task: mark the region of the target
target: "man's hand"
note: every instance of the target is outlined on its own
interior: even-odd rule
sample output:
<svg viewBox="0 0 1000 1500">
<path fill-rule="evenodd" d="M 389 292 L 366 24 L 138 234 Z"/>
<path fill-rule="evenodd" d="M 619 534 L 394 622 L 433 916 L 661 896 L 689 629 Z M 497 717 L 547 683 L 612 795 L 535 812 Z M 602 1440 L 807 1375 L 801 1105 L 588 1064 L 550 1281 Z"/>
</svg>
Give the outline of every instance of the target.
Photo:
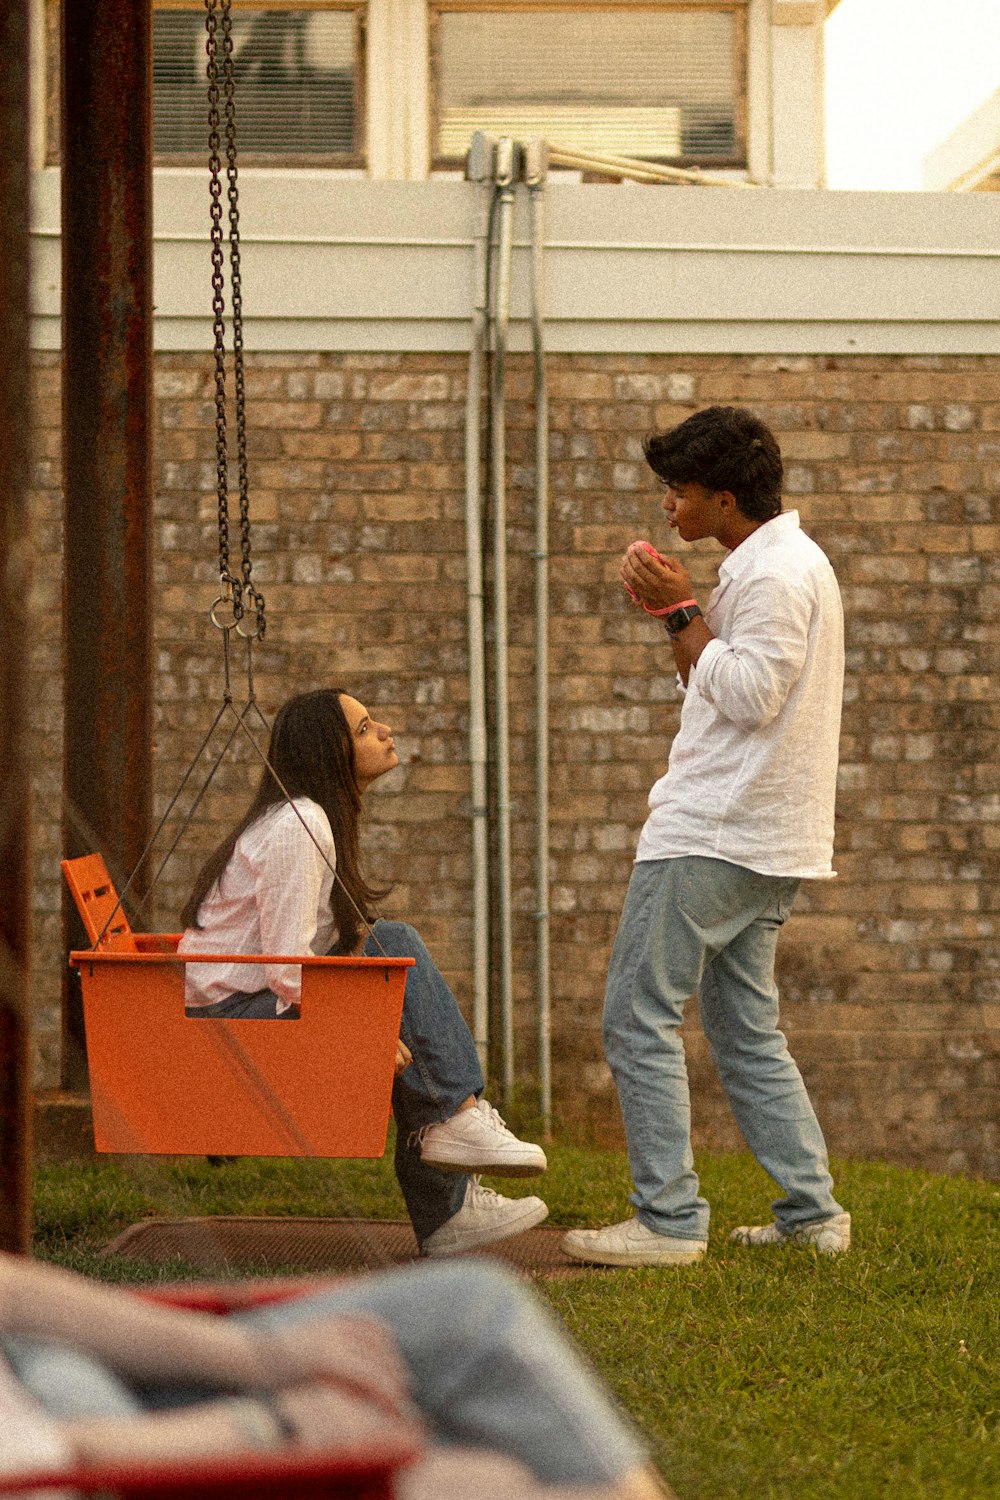
<svg viewBox="0 0 1000 1500">
<path fill-rule="evenodd" d="M 662 610 L 692 597 L 693 589 L 688 571 L 674 558 L 661 556 L 649 550 L 643 542 L 631 544 L 623 558 L 620 573 L 624 586 L 632 593 L 638 603 L 653 611 Z"/>
<path fill-rule="evenodd" d="M 662 614 L 673 605 L 678 605 L 694 596 L 688 571 L 674 558 L 661 556 L 647 543 L 638 540 L 630 546 L 623 558 L 620 573 L 624 585 L 637 604 L 654 614 Z M 686 687 L 692 666 L 696 664 L 704 647 L 712 637 L 705 620 L 699 615 L 695 617 L 681 633 L 671 638 L 677 670 Z"/>
</svg>

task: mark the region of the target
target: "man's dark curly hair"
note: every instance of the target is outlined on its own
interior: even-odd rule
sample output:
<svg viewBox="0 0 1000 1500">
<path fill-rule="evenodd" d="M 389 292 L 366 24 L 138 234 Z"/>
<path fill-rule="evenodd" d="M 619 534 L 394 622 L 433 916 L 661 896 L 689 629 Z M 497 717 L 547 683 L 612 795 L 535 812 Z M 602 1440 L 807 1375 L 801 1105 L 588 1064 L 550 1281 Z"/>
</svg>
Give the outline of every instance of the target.
<svg viewBox="0 0 1000 1500">
<path fill-rule="evenodd" d="M 783 468 L 779 446 L 770 429 L 747 409 L 729 406 L 713 406 L 699 411 L 671 430 L 645 438 L 643 446 L 647 462 L 660 479 L 671 485 L 696 483 L 713 492 L 730 491 L 742 515 L 756 521 L 765 521 L 781 513 Z"/>
</svg>

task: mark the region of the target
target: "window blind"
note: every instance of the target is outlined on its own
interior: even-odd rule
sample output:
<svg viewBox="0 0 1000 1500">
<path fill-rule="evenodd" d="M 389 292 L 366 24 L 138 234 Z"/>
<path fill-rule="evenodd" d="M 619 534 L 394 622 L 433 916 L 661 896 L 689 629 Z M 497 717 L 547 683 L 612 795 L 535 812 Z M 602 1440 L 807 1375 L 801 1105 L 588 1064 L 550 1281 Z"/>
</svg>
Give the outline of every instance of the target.
<svg viewBox="0 0 1000 1500">
<path fill-rule="evenodd" d="M 474 129 L 521 139 L 542 136 L 559 145 L 660 160 L 730 161 L 738 157 L 737 106 L 743 83 L 736 70 L 736 20 L 733 11 L 619 10 L 439 11 L 437 82 L 437 156 L 442 159 L 462 159 Z"/>
<path fill-rule="evenodd" d="M 239 152 L 276 155 L 359 155 L 354 92 L 358 68 L 356 13 L 352 10 L 256 10 L 233 15 L 237 134 Z M 204 10 L 153 9 L 154 150 L 158 153 L 203 154 L 207 151 L 207 91 Z"/>
</svg>

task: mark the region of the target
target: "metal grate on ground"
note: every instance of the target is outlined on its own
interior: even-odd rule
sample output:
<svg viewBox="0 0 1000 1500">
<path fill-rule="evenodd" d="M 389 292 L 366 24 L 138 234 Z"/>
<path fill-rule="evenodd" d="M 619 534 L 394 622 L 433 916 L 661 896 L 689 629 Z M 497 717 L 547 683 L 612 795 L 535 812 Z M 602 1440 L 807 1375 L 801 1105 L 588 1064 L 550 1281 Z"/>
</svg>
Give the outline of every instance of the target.
<svg viewBox="0 0 1000 1500">
<path fill-rule="evenodd" d="M 409 1263 L 417 1258 L 416 1242 L 408 1221 L 394 1221 L 292 1217 L 260 1217 L 153 1219 L 130 1226 L 105 1247 L 103 1253 L 165 1267 L 182 1262 L 209 1276 L 236 1272 L 260 1274 L 294 1272 L 340 1274 L 368 1271 Z M 569 1277 L 589 1269 L 568 1259 L 558 1248 L 564 1229 L 544 1226 L 471 1253 L 502 1260 L 513 1269 L 532 1276 Z"/>
</svg>

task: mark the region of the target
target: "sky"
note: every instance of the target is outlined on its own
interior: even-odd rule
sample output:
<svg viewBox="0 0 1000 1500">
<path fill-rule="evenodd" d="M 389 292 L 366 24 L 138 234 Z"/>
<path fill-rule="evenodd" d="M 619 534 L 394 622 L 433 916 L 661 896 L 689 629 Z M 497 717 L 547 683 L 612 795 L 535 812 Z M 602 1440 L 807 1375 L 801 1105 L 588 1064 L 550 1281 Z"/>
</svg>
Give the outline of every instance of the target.
<svg viewBox="0 0 1000 1500">
<path fill-rule="evenodd" d="M 922 158 L 1000 86 L 1000 0 L 842 0 L 826 23 L 826 124 L 828 185 L 834 189 L 922 189 Z"/>
</svg>

